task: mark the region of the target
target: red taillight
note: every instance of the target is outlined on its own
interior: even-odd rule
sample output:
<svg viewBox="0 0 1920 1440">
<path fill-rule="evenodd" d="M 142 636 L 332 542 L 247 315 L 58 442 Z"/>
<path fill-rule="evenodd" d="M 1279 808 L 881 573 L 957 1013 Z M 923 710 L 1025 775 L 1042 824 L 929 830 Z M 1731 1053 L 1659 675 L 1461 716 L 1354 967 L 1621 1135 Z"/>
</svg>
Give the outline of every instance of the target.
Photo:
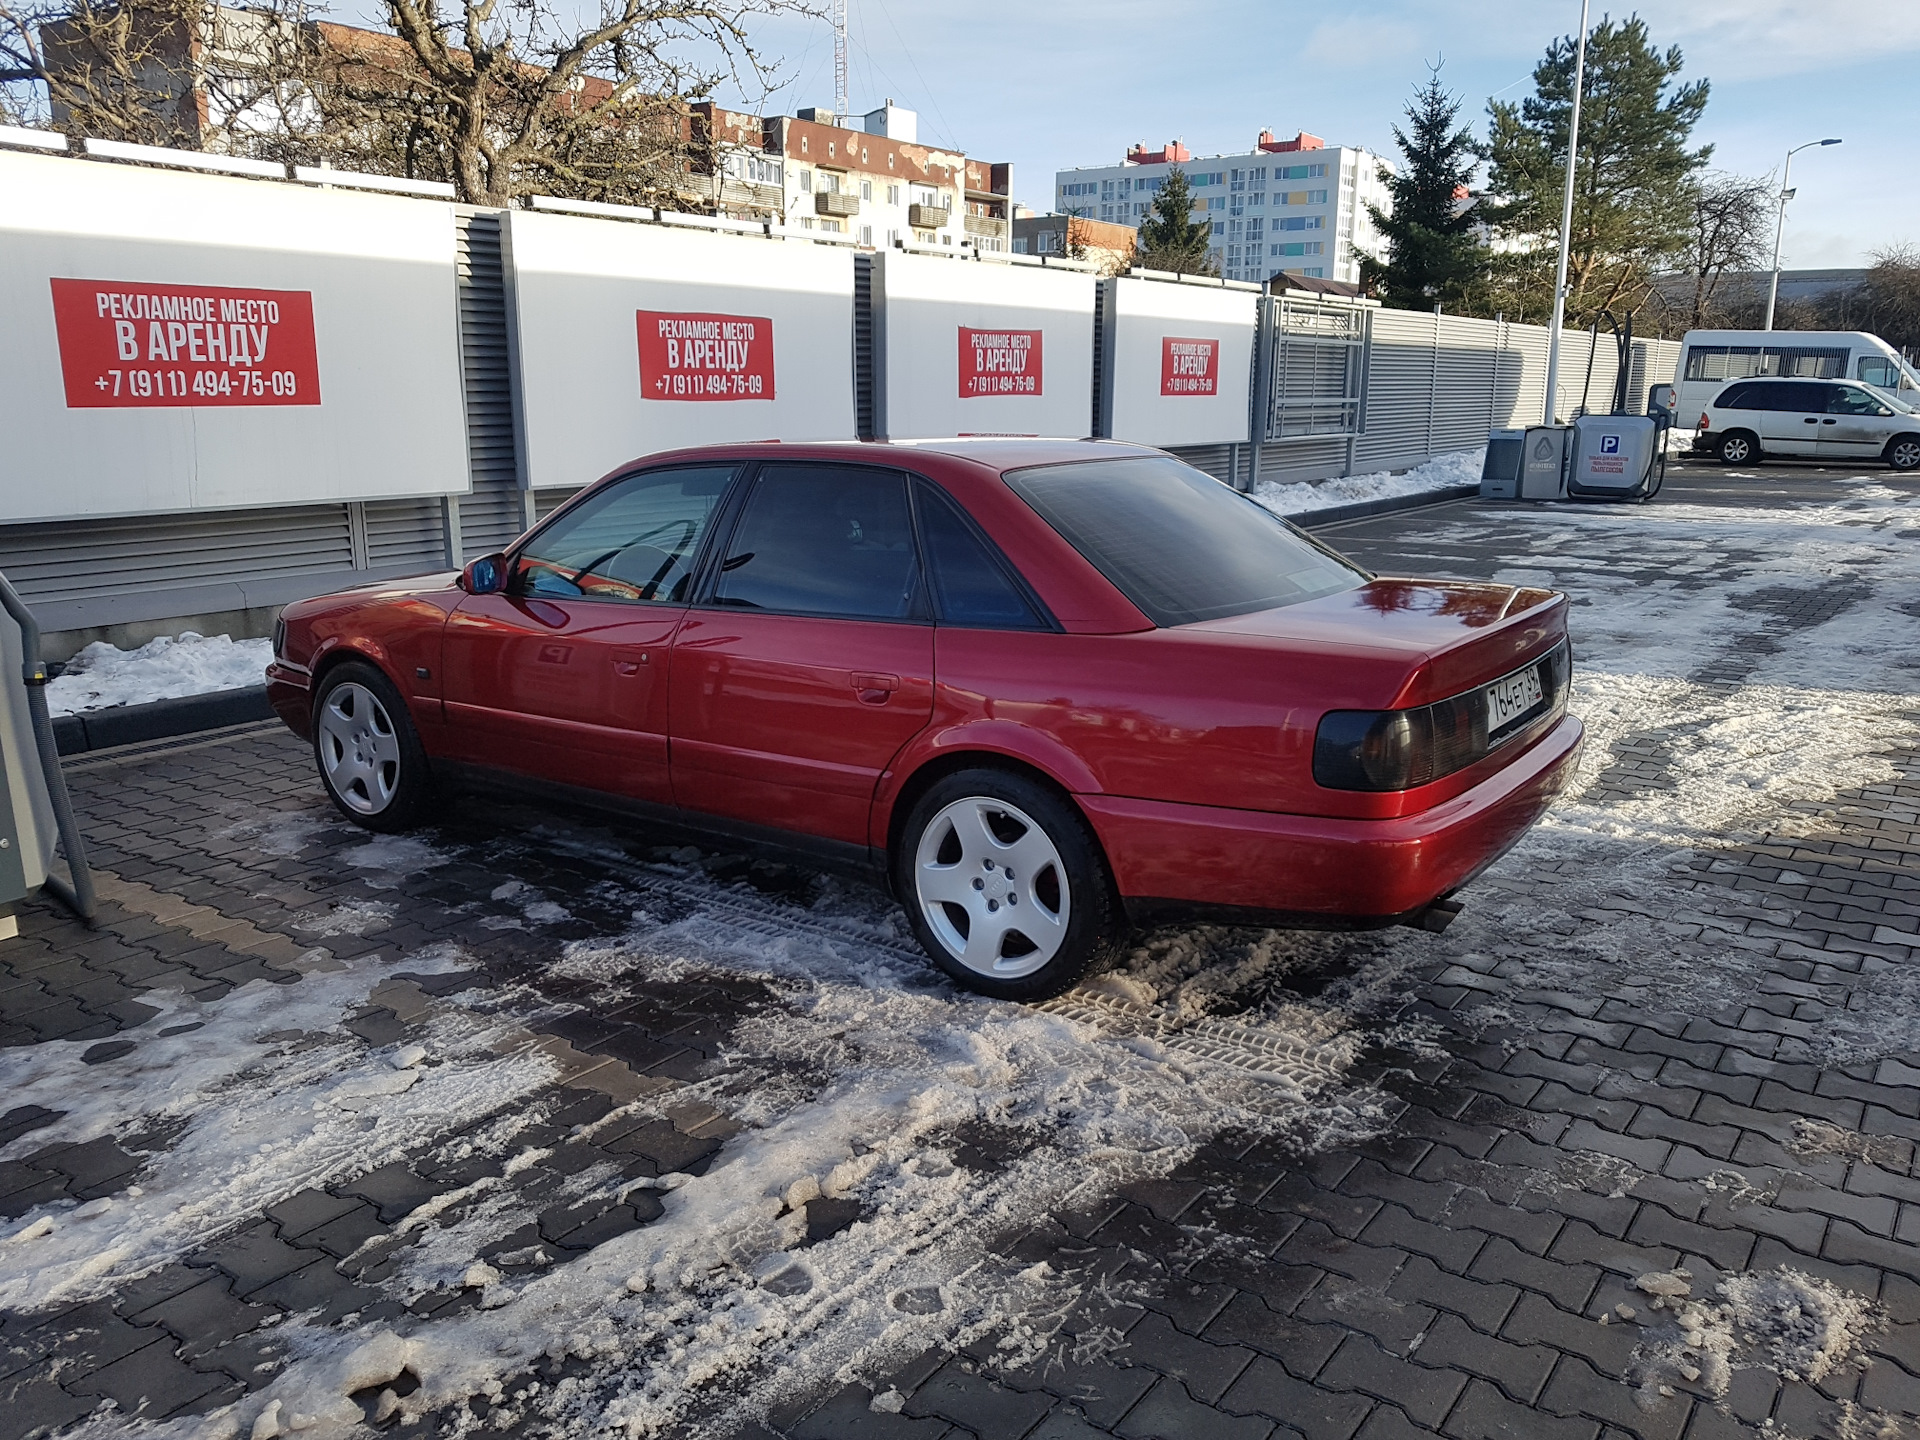
<svg viewBox="0 0 1920 1440">
<path fill-rule="evenodd" d="M 1708 414 L 1703 412 L 1699 422 L 1698 429 L 1702 431 L 1707 431 L 1710 427 L 1710 420 Z"/>
</svg>

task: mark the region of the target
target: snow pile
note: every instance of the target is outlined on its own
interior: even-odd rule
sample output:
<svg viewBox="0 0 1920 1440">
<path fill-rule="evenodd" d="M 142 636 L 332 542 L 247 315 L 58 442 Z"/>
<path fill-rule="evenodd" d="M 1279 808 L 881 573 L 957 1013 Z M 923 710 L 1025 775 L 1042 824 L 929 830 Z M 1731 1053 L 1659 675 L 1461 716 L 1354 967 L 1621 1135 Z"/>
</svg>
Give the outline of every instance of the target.
<svg viewBox="0 0 1920 1440">
<path fill-rule="evenodd" d="M 1860 1342 L 1885 1324 L 1885 1314 L 1876 1303 L 1784 1265 L 1772 1271 L 1732 1273 L 1715 1287 L 1719 1302 L 1691 1297 L 1691 1274 L 1684 1269 L 1640 1276 L 1634 1285 L 1650 1296 L 1650 1314 L 1629 1370 L 1643 1408 L 1652 1408 L 1684 1381 L 1717 1400 L 1727 1394 L 1735 1366 L 1768 1369 L 1785 1381 L 1815 1384 L 1846 1364 L 1865 1365 Z M 1621 1307 L 1622 1318 L 1635 1319 L 1632 1307 Z"/>
<path fill-rule="evenodd" d="M 1479 483 L 1485 455 L 1485 446 L 1476 449 L 1448 452 L 1403 473 L 1380 472 L 1311 482 L 1262 482 L 1251 493 L 1251 498 L 1277 514 L 1292 517 L 1352 504 L 1416 494 Z"/>
<path fill-rule="evenodd" d="M 86 646 L 45 689 L 51 714 L 59 715 L 264 685 L 264 670 L 272 658 L 270 641 L 261 639 L 235 641 L 228 635 L 207 637 L 188 630 L 177 637 L 159 637 L 129 652 L 102 641 Z"/>
</svg>

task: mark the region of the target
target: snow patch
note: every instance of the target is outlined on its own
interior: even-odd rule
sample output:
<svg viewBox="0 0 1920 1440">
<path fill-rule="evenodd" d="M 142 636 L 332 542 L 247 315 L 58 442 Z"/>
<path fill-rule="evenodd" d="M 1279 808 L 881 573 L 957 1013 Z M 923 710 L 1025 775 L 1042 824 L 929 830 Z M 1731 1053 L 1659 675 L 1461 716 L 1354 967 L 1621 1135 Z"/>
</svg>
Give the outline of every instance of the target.
<svg viewBox="0 0 1920 1440">
<path fill-rule="evenodd" d="M 1485 446 L 1474 449 L 1445 453 L 1403 473 L 1380 472 L 1309 482 L 1261 482 L 1251 493 L 1251 499 L 1277 514 L 1292 517 L 1312 515 L 1316 511 L 1479 483 L 1484 463 Z"/>
<path fill-rule="evenodd" d="M 271 643 L 264 639 L 234 641 L 229 635 L 205 636 L 188 630 L 175 637 L 159 637 L 129 652 L 101 640 L 82 649 L 45 688 L 50 714 L 60 715 L 265 685 L 265 668 L 272 659 Z"/>
</svg>

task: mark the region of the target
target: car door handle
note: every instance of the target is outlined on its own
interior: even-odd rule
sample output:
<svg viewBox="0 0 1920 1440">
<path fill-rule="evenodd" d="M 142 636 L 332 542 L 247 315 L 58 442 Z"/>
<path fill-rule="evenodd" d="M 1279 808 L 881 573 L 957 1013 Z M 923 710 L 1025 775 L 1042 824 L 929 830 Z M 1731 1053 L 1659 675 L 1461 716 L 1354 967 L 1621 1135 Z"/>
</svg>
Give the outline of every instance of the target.
<svg viewBox="0 0 1920 1440">
<path fill-rule="evenodd" d="M 1803 417 L 1803 423 L 1812 424 L 1820 423 L 1817 417 Z"/>
<path fill-rule="evenodd" d="M 1835 419 L 1828 418 L 1821 421 L 1822 425 L 1833 425 L 1837 423 Z"/>
<path fill-rule="evenodd" d="M 631 677 L 639 674 L 643 667 L 650 666 L 650 651 L 616 651 L 613 656 L 613 663 L 616 674 L 623 677 Z"/>
<path fill-rule="evenodd" d="M 850 676 L 852 687 L 857 691 L 862 702 L 872 704 L 885 704 L 892 693 L 899 688 L 899 677 L 893 674 L 860 672 L 853 672 Z"/>
</svg>

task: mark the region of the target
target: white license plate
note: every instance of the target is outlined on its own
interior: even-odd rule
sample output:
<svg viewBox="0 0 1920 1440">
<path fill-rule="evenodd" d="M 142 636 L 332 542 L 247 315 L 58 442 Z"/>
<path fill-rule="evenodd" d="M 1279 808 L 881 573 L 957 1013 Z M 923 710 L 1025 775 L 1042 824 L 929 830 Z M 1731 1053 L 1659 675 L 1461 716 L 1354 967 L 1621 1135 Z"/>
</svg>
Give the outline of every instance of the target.
<svg viewBox="0 0 1920 1440">
<path fill-rule="evenodd" d="M 1544 697 L 1540 666 L 1536 664 L 1495 682 L 1487 688 L 1488 732 L 1494 735 L 1541 703 Z"/>
</svg>

